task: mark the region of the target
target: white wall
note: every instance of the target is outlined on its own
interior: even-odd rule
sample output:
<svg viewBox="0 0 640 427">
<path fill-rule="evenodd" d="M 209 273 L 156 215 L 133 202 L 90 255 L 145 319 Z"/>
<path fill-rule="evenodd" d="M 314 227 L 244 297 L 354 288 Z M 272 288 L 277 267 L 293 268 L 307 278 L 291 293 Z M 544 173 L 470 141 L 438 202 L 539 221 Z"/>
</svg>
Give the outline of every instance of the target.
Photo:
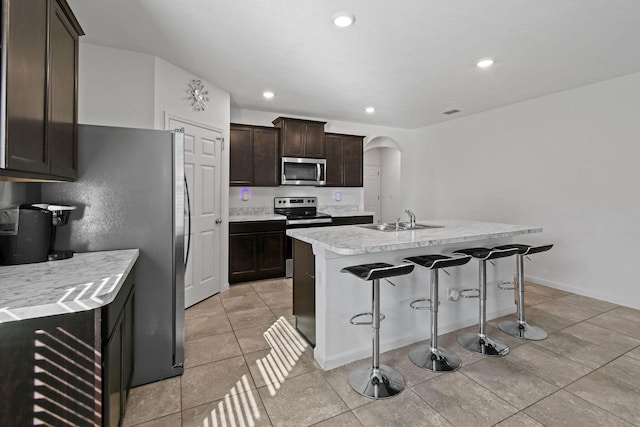
<svg viewBox="0 0 640 427">
<path fill-rule="evenodd" d="M 362 204 L 361 189 L 340 188 L 332 187 L 291 186 L 269 187 L 249 187 L 250 195 L 250 199 L 244 202 L 241 198 L 241 190 L 246 187 L 235 187 L 230 187 L 230 199 L 229 203 L 230 208 L 267 208 L 271 210 L 273 207 L 274 197 L 286 197 L 313 196 L 318 198 L 318 206 L 322 208 L 327 206 L 336 207 L 358 207 L 362 210 Z M 334 196 L 335 192 L 341 192 L 341 201 L 334 200 Z"/>
<path fill-rule="evenodd" d="M 364 209 L 368 211 L 374 211 L 374 223 L 378 223 L 381 222 L 380 184 L 380 179 L 379 175 L 380 171 L 380 149 L 375 148 L 373 149 L 364 150 L 363 163 L 364 170 L 363 175 L 364 182 L 363 191 Z M 368 168 L 373 168 L 378 171 L 377 184 L 374 178 L 372 183 L 367 177 Z M 370 199 L 367 203 L 367 197 Z"/>
<path fill-rule="evenodd" d="M 402 195 L 402 178 L 401 174 L 402 162 L 402 154 L 399 150 L 392 148 L 377 148 L 380 152 L 380 197 L 381 203 L 380 222 L 394 222 L 398 217 L 402 220 L 408 220 L 404 211 L 413 208 L 405 205 Z"/>
<path fill-rule="evenodd" d="M 380 208 L 377 217 L 377 222 L 393 222 L 400 217 L 403 221 L 408 219 L 404 213 L 405 209 L 413 209 L 413 207 L 405 206 L 403 201 L 402 182 L 402 153 L 396 148 L 378 147 L 365 150 L 364 159 L 364 165 L 378 166 L 380 175 L 379 202 Z"/>
<path fill-rule="evenodd" d="M 209 82 L 160 58 L 150 55 L 86 43 L 80 43 L 79 86 L 79 101 L 78 114 L 80 123 L 127 127 L 165 129 L 165 111 L 181 118 L 221 129 L 228 135 L 230 116 L 230 94 Z M 208 93 L 209 100 L 205 111 L 194 111 L 188 98 L 187 90 L 189 82 L 194 79 L 201 79 Z"/>
<path fill-rule="evenodd" d="M 198 77 L 158 57 L 154 57 L 155 71 L 155 84 L 154 89 L 155 103 L 154 120 L 155 128 L 165 129 L 165 111 L 176 116 L 222 130 L 225 136 L 229 135 L 230 111 L 230 94 L 209 82 Z M 193 80 L 201 80 L 208 95 L 207 108 L 203 111 L 195 111 L 192 107 L 187 92 L 189 83 Z"/>
<path fill-rule="evenodd" d="M 14 182 L 0 181 L 0 208 L 15 206 L 24 203 L 37 203 L 42 202 L 40 194 L 40 183 L 26 183 Z"/>
<path fill-rule="evenodd" d="M 526 265 L 525 270 L 530 279 L 551 286 L 633 307 L 640 308 L 640 280 L 636 270 L 637 246 L 640 241 L 640 169 L 637 164 L 640 157 L 640 73 L 630 75 L 416 130 L 413 144 L 404 151 L 403 164 L 411 173 L 411 179 L 404 181 L 405 200 L 409 206 L 415 206 L 419 217 L 463 218 L 544 226 L 544 233 L 521 239 L 524 243 L 555 243 L 551 251 L 533 256 L 533 262 Z"/>
<path fill-rule="evenodd" d="M 80 43 L 79 54 L 78 113 L 78 123 L 87 124 L 141 128 L 154 128 L 154 56 L 86 43 Z"/>
</svg>

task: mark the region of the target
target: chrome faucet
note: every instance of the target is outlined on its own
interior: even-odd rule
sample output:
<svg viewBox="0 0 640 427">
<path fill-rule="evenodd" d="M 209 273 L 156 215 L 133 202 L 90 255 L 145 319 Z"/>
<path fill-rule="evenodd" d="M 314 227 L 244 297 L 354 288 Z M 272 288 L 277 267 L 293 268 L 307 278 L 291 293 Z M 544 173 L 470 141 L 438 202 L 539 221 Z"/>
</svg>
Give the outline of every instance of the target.
<svg viewBox="0 0 640 427">
<path fill-rule="evenodd" d="M 409 215 L 410 219 L 410 226 L 411 228 L 415 228 L 416 222 L 416 217 L 414 213 L 410 210 L 409 211 L 408 209 L 404 211 Z"/>
</svg>

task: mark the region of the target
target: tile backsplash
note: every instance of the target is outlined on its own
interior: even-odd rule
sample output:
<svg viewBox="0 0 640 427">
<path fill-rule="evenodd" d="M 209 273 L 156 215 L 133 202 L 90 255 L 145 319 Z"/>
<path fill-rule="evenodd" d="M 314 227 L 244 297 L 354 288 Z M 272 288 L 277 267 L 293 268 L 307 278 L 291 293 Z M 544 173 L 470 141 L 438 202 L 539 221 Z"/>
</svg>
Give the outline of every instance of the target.
<svg viewBox="0 0 640 427">
<path fill-rule="evenodd" d="M 229 216 L 237 216 L 258 215 L 269 215 L 274 213 L 274 209 L 272 205 L 271 207 L 230 207 L 229 212 Z"/>
<path fill-rule="evenodd" d="M 338 211 L 352 211 L 362 210 L 364 205 L 363 188 L 351 188 L 292 186 L 281 186 L 279 187 L 230 187 L 229 194 L 229 200 L 230 214 L 235 215 L 260 214 L 268 214 L 273 213 L 273 203 L 274 197 L 306 197 L 313 196 L 318 198 L 318 209 L 330 209 Z M 248 191 L 248 200 L 242 200 L 242 191 Z"/>
</svg>

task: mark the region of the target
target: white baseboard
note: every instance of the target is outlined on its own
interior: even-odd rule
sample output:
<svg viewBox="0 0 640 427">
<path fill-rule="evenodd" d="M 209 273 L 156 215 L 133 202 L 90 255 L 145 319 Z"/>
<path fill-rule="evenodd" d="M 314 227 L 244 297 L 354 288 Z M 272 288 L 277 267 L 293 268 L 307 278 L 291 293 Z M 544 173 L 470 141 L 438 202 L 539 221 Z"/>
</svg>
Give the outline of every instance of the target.
<svg viewBox="0 0 640 427">
<path fill-rule="evenodd" d="M 582 288 L 559 282 L 552 281 L 538 277 L 527 275 L 525 275 L 525 281 L 531 282 L 572 293 L 609 302 L 619 305 L 636 309 L 640 309 L 640 299 L 637 298 L 630 295 L 613 295 L 602 292 Z"/>
<path fill-rule="evenodd" d="M 371 357 L 371 348 L 361 348 L 346 351 L 325 361 L 319 354 L 314 354 L 314 357 L 323 370 L 330 370 L 355 361 Z M 430 338 L 430 330 L 425 333 L 412 336 L 402 337 L 390 340 L 385 340 L 380 343 L 380 351 L 382 353 L 422 341 Z M 478 318 L 475 316 L 458 321 L 445 324 L 439 324 L 438 336 L 443 334 L 461 329 L 470 326 L 478 324 Z M 492 320 L 515 312 L 515 304 L 514 306 L 487 313 L 487 321 Z"/>
</svg>

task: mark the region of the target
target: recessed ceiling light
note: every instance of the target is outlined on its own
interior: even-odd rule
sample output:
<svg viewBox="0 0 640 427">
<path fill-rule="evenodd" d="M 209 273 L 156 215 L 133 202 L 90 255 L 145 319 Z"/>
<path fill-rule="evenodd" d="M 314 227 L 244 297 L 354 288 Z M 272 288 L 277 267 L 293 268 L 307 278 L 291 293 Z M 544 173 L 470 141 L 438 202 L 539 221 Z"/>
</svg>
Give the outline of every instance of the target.
<svg viewBox="0 0 640 427">
<path fill-rule="evenodd" d="M 274 92 L 270 91 L 266 91 L 264 92 L 263 93 L 263 97 L 266 99 L 270 99 L 274 98 L 275 95 Z"/>
<path fill-rule="evenodd" d="M 336 14 L 333 16 L 333 21 L 336 26 L 343 28 L 351 26 L 355 21 L 355 17 L 353 14 L 345 12 L 341 12 Z"/>
<path fill-rule="evenodd" d="M 372 114 L 376 111 L 375 107 L 371 106 L 365 108 L 366 113 L 371 114 Z"/>
<path fill-rule="evenodd" d="M 494 60 L 492 59 L 486 58 L 488 59 L 479 60 L 481 61 L 477 62 L 477 67 L 482 68 L 487 68 L 494 64 Z"/>
</svg>

